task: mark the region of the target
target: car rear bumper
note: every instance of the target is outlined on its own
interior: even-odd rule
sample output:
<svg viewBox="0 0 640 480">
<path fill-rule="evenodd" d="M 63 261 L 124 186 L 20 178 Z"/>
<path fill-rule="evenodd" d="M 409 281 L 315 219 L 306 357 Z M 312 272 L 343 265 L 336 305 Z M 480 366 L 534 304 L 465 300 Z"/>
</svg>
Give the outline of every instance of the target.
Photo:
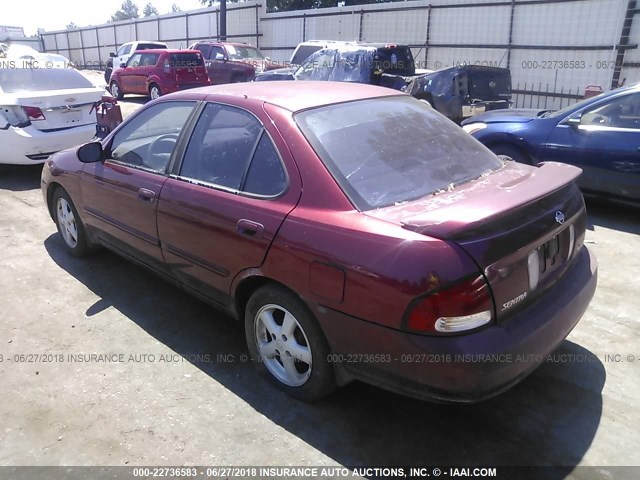
<svg viewBox="0 0 640 480">
<path fill-rule="evenodd" d="M 586 310 L 594 294 L 597 282 L 597 266 L 595 258 L 587 248 L 583 246 L 573 266 L 554 287 L 506 322 L 465 335 L 442 337 L 416 335 L 380 326 L 319 306 L 312 308 L 322 326 L 331 347 L 331 361 L 340 364 L 339 370 L 348 377 L 358 379 L 406 395 L 429 400 L 469 403 L 483 400 L 496 395 L 509 388 L 530 373 L 552 353 L 572 330 Z"/>
<path fill-rule="evenodd" d="M 23 128 L 15 127 L 10 127 L 6 130 L 0 130 L 0 142 L 3 147 L 0 151 L 0 163 L 5 164 L 26 165 L 43 163 L 50 154 L 78 145 L 88 142 L 96 135 L 96 124 L 90 124 L 56 131 L 44 132 L 32 126 Z"/>
</svg>

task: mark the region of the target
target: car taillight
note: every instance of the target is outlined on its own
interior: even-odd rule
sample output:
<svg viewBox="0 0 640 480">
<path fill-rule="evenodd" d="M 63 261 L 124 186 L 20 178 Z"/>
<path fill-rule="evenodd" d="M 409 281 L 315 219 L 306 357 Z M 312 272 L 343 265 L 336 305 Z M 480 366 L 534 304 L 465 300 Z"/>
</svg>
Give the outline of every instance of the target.
<svg viewBox="0 0 640 480">
<path fill-rule="evenodd" d="M 23 109 L 29 119 L 29 120 L 33 121 L 40 120 L 45 120 L 45 117 L 43 113 L 40 108 L 36 107 L 28 106 L 22 106 Z"/>
<path fill-rule="evenodd" d="M 448 288 L 441 289 L 420 299 L 411 306 L 406 317 L 406 326 L 408 330 L 426 333 L 452 333 L 461 332 L 477 328 L 491 322 L 493 305 L 489 288 L 483 276 L 480 275 Z"/>
</svg>

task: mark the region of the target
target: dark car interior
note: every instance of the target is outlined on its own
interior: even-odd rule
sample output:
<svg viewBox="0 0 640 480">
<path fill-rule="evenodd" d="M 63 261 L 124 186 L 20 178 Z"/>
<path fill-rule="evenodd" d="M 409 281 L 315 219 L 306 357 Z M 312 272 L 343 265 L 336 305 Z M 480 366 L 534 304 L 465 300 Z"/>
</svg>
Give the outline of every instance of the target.
<svg viewBox="0 0 640 480">
<path fill-rule="evenodd" d="M 239 189 L 241 184 L 243 175 L 262 132 L 262 126 L 255 118 L 241 110 L 220 105 L 209 104 L 203 113 L 195 129 L 187 149 L 180 174 L 183 176 L 234 189 Z"/>
</svg>

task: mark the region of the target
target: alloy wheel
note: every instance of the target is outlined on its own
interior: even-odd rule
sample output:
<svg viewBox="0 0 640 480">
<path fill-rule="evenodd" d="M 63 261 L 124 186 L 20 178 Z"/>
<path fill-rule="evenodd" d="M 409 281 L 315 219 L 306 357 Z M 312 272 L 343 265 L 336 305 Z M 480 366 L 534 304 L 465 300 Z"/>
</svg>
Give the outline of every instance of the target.
<svg viewBox="0 0 640 480">
<path fill-rule="evenodd" d="M 297 387 L 305 384 L 311 375 L 312 369 L 312 355 L 310 343 L 300 323 L 289 311 L 279 305 L 269 304 L 264 306 L 257 312 L 254 321 L 256 345 L 263 364 L 276 379 L 288 386 Z"/>
<path fill-rule="evenodd" d="M 58 201 L 56 210 L 57 214 L 58 223 L 60 227 L 60 231 L 66 244 L 71 248 L 75 248 L 78 242 L 78 230 L 75 217 L 69 203 L 63 198 L 59 198 Z"/>
</svg>

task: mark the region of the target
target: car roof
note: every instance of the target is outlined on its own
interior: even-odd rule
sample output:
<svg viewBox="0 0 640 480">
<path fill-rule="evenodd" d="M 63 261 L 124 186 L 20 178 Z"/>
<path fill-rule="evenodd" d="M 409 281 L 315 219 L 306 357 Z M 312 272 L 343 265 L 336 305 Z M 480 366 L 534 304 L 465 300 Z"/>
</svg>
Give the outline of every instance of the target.
<svg viewBox="0 0 640 480">
<path fill-rule="evenodd" d="M 133 53 L 141 52 L 139 53 L 167 53 L 171 54 L 180 53 L 202 53 L 198 50 L 184 49 L 144 49 L 142 50 L 137 50 Z"/>
<path fill-rule="evenodd" d="M 229 45 L 247 47 L 258 48 L 254 46 L 246 43 L 238 42 L 215 41 L 211 40 L 201 40 L 203 41 L 198 41 L 193 44 L 197 44 L 216 45 Z"/>
<path fill-rule="evenodd" d="M 190 93 L 216 95 L 218 101 L 224 100 L 224 97 L 243 98 L 262 101 L 274 105 L 292 112 L 333 104 L 378 97 L 405 96 L 406 94 L 393 89 L 357 83 L 317 81 L 267 81 L 263 82 L 256 82 L 234 83 L 198 88 L 183 92 L 172 94 L 174 98 L 190 99 Z"/>
<path fill-rule="evenodd" d="M 150 40 L 135 40 L 137 41 L 132 41 L 123 43 L 122 45 L 141 43 L 153 44 L 160 45 L 167 45 L 165 44 L 167 43 L 158 41 Z"/>
</svg>

